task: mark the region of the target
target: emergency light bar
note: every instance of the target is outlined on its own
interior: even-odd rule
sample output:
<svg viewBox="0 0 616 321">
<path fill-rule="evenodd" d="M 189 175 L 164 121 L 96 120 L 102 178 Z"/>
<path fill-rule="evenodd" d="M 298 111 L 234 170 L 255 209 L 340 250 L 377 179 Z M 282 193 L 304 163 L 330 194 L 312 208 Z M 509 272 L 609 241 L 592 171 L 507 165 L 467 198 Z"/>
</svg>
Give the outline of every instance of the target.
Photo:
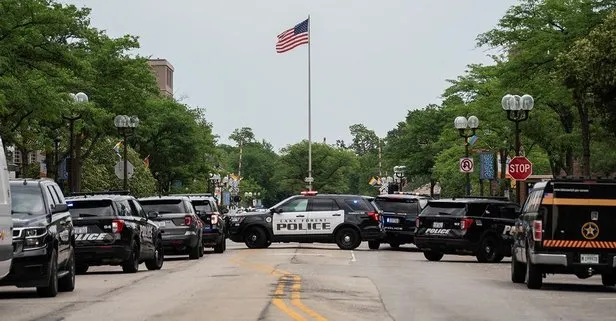
<svg viewBox="0 0 616 321">
<path fill-rule="evenodd" d="M 319 193 L 316 191 L 303 191 L 302 190 L 301 195 L 308 196 L 315 196 Z"/>
</svg>

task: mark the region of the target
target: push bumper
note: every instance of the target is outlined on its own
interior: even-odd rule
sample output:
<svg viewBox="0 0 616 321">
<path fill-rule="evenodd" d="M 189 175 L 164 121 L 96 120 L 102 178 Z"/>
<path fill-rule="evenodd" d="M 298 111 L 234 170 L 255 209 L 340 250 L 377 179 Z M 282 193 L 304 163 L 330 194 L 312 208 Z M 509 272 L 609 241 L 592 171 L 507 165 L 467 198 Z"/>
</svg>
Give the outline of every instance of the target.
<svg viewBox="0 0 616 321">
<path fill-rule="evenodd" d="M 20 287 L 33 287 L 44 286 L 48 284 L 50 273 L 50 255 L 48 250 L 46 248 L 42 249 L 23 252 L 21 253 L 24 255 L 13 258 L 10 271 L 8 275 L 4 279 L 0 280 L 0 286 L 10 285 Z"/>
<path fill-rule="evenodd" d="M 108 265 L 119 264 L 129 259 L 132 253 L 130 246 L 119 245 L 103 246 L 81 246 L 77 242 L 75 249 L 75 259 L 77 265 Z"/>
</svg>

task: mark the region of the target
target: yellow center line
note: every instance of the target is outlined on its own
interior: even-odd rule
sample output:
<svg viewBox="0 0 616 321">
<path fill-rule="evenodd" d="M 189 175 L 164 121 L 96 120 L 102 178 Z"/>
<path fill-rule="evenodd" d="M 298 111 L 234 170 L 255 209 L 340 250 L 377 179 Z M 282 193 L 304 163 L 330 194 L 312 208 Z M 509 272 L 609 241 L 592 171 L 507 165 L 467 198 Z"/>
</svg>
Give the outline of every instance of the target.
<svg viewBox="0 0 616 321">
<path fill-rule="evenodd" d="M 318 321 L 327 321 L 327 319 L 319 314 L 313 310 L 304 305 L 301 301 L 301 277 L 297 275 L 293 275 L 293 279 L 291 295 L 291 301 L 293 305 L 297 307 L 302 311 L 313 318 Z"/>
<path fill-rule="evenodd" d="M 275 293 L 275 297 L 271 301 L 277 308 L 288 315 L 292 318 L 297 321 L 308 321 L 304 317 L 300 315 L 290 308 L 284 303 L 283 299 L 279 298 L 284 296 L 284 292 L 285 284 L 283 277 L 282 276 L 279 280 Z"/>
</svg>

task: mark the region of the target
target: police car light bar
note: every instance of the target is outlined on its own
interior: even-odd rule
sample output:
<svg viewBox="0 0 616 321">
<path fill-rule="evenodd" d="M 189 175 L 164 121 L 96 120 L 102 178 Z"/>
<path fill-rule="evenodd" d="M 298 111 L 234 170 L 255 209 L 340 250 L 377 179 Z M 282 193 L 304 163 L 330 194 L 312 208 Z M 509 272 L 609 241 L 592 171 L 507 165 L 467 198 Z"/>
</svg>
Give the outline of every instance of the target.
<svg viewBox="0 0 616 321">
<path fill-rule="evenodd" d="M 301 195 L 308 196 L 314 196 L 318 194 L 318 192 L 316 191 L 303 191 L 302 190 Z"/>
</svg>

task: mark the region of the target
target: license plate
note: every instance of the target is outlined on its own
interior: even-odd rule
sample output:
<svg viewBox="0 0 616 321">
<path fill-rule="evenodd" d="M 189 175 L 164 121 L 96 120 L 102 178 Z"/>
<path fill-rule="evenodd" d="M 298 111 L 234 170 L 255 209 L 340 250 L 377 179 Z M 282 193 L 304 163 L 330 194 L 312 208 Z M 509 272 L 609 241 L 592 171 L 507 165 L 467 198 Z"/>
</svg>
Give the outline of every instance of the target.
<svg viewBox="0 0 616 321">
<path fill-rule="evenodd" d="M 162 221 L 158 222 L 157 221 L 157 225 L 160 227 L 164 227 L 166 224 L 166 222 Z"/>
<path fill-rule="evenodd" d="M 399 218 L 387 218 L 387 223 L 398 223 L 400 222 Z"/>
<path fill-rule="evenodd" d="M 77 234 L 86 234 L 88 233 L 88 229 L 87 226 L 83 226 L 85 227 L 74 227 L 74 233 Z"/>
<path fill-rule="evenodd" d="M 599 262 L 599 255 L 597 254 L 581 254 L 580 257 L 580 263 L 585 264 L 598 264 Z"/>
<path fill-rule="evenodd" d="M 435 228 L 442 228 L 443 226 L 443 222 L 433 222 L 433 223 L 432 227 Z"/>
</svg>

